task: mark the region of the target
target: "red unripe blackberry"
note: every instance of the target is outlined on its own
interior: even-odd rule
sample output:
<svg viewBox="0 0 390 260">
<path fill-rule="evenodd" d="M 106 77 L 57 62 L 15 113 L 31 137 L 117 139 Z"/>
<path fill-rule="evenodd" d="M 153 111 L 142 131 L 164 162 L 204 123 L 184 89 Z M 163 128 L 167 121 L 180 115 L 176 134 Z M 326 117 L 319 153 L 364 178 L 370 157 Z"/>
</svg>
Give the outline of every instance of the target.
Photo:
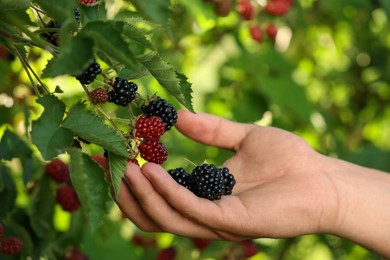
<svg viewBox="0 0 390 260">
<path fill-rule="evenodd" d="M 109 102 L 111 102 L 117 105 L 125 107 L 126 106 L 135 99 L 137 90 L 138 90 L 138 87 L 134 82 L 128 81 L 119 77 L 117 77 L 111 82 L 111 86 L 114 88 L 108 92 L 109 98 Z"/>
<path fill-rule="evenodd" d="M 102 71 L 100 67 L 100 64 L 95 61 L 97 60 L 93 60 L 93 62 L 89 65 L 87 69 L 83 71 L 80 75 L 76 76 L 76 79 L 80 81 L 80 83 L 85 84 L 89 84 L 93 82 L 96 78 L 99 73 L 100 75 Z"/>
<path fill-rule="evenodd" d="M 107 90 L 106 90 L 102 88 L 98 88 L 93 90 L 89 93 L 89 96 L 92 103 L 97 104 L 104 103 L 108 101 L 109 100 L 109 96 Z"/>
<path fill-rule="evenodd" d="M 216 14 L 221 17 L 225 17 L 228 16 L 232 8 L 232 5 L 231 0 L 216 0 L 212 3 L 214 4 L 214 9 Z"/>
<path fill-rule="evenodd" d="M 146 247 L 152 247 L 156 245 L 157 243 L 156 239 L 154 236 L 150 237 L 139 234 L 135 233 L 131 239 L 131 240 L 134 244 L 145 248 Z"/>
<path fill-rule="evenodd" d="M 253 18 L 253 14 L 254 8 L 252 4 L 251 4 L 249 0 L 240 0 L 237 4 L 237 11 L 238 11 L 240 15 L 243 20 L 250 20 Z"/>
<path fill-rule="evenodd" d="M 18 238 L 17 237 L 9 236 L 0 242 L 0 252 L 4 254 L 11 255 L 15 255 L 19 253 L 23 250 L 23 245 L 22 241 Z"/>
<path fill-rule="evenodd" d="M 188 188 L 188 181 L 189 175 L 184 169 L 184 168 L 179 167 L 181 168 L 177 168 L 168 170 L 168 172 L 173 179 L 179 184 L 187 188 Z"/>
<path fill-rule="evenodd" d="M 255 244 L 254 244 L 252 240 L 246 240 L 242 242 L 243 246 L 243 254 L 245 258 L 249 258 L 255 255 L 259 252 L 259 250 Z"/>
<path fill-rule="evenodd" d="M 165 132 L 165 125 L 161 118 L 156 116 L 152 116 L 148 118 L 146 115 L 142 114 L 138 119 L 137 121 L 136 128 L 136 137 L 139 137 L 149 139 L 159 139 Z"/>
<path fill-rule="evenodd" d="M 58 159 L 53 159 L 53 160 L 46 164 L 45 167 L 45 171 L 52 179 L 58 183 L 68 182 L 70 179 L 69 169 L 67 164 L 65 164 L 62 160 Z"/>
<path fill-rule="evenodd" d="M 163 121 L 165 125 L 165 130 L 168 131 L 177 121 L 177 112 L 175 108 L 169 103 L 164 99 L 158 97 L 155 99 L 150 101 L 149 104 L 145 104 L 140 107 L 142 111 L 147 117 L 156 116 L 160 117 Z"/>
<path fill-rule="evenodd" d="M 158 164 L 162 164 L 167 158 L 168 153 L 166 148 L 160 140 L 145 139 L 141 144 L 140 144 L 138 148 L 140 152 L 141 157 L 147 161 L 150 162 Z"/>
<path fill-rule="evenodd" d="M 265 31 L 266 31 L 267 34 L 269 38 L 273 39 L 273 41 L 276 37 L 277 33 L 277 27 L 273 24 L 268 24 Z"/>
<path fill-rule="evenodd" d="M 97 1 L 95 0 L 79 0 L 79 3 L 87 6 L 95 5 Z"/>
<path fill-rule="evenodd" d="M 0 239 L 2 237 L 4 230 L 4 228 L 2 224 L 0 222 Z"/>
<path fill-rule="evenodd" d="M 211 245 L 212 241 L 213 240 L 205 239 L 193 239 L 192 241 L 194 245 L 197 249 L 201 251 L 205 249 Z"/>
<path fill-rule="evenodd" d="M 174 260 L 176 255 L 176 249 L 173 247 L 169 247 L 164 249 L 163 249 L 159 251 L 157 255 L 156 260 Z"/>
<path fill-rule="evenodd" d="M 72 186 L 66 184 L 58 189 L 56 195 L 56 199 L 57 203 L 59 203 L 64 211 L 72 212 L 77 210 L 80 206 L 80 202 L 79 201 L 78 196 L 75 190 Z"/>
<path fill-rule="evenodd" d="M 249 28 L 249 31 L 252 39 L 260 43 L 261 42 L 263 41 L 263 34 L 259 26 L 255 25 L 251 25 Z"/>
<path fill-rule="evenodd" d="M 72 247 L 65 253 L 65 259 L 63 260 L 87 260 L 89 259 L 80 249 Z"/>
<path fill-rule="evenodd" d="M 272 0 L 268 2 L 265 8 L 265 10 L 269 15 L 276 16 L 282 16 L 286 14 L 290 9 L 292 1 L 278 0 Z"/>
</svg>

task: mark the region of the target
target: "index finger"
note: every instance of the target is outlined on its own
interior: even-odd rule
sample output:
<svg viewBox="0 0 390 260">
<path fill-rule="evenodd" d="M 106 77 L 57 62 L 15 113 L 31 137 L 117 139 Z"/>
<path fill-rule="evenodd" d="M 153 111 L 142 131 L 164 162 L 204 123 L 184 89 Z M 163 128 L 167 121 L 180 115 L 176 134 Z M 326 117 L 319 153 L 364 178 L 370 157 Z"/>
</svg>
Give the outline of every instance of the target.
<svg viewBox="0 0 390 260">
<path fill-rule="evenodd" d="M 253 125 L 233 122 L 216 116 L 204 113 L 192 113 L 186 110 L 180 110 L 178 113 L 178 120 L 175 127 L 184 135 L 194 140 L 204 144 L 237 151 L 241 143 L 249 132 L 253 129 Z"/>
</svg>

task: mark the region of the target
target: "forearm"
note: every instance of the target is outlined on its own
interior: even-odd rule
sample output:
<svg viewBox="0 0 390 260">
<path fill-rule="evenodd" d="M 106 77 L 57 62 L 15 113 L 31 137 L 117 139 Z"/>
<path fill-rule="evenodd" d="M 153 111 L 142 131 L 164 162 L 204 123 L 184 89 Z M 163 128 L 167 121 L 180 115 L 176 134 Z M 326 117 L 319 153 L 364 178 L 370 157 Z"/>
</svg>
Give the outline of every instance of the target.
<svg viewBox="0 0 390 260">
<path fill-rule="evenodd" d="M 376 170 L 370 169 L 332 158 L 327 158 L 328 162 L 327 173 L 333 181 L 338 200 L 336 212 L 335 222 L 330 224 L 330 232 L 334 234 L 351 240 L 390 259 L 390 174 Z"/>
</svg>

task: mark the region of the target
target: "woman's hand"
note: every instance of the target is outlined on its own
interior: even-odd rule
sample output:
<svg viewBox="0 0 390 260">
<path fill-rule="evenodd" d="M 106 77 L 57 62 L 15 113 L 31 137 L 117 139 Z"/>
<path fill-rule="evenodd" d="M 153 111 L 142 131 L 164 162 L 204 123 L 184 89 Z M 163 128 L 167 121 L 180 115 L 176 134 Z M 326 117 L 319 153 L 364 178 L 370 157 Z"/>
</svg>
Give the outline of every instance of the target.
<svg viewBox="0 0 390 260">
<path fill-rule="evenodd" d="M 213 239 L 238 240 L 263 237 L 289 237 L 306 234 L 319 233 L 329 233 L 352 240 L 390 258 L 390 175 L 380 171 L 366 168 L 333 158 L 323 156 L 316 152 L 302 139 L 291 133 L 280 129 L 232 122 L 212 115 L 200 113 L 194 114 L 187 111 L 180 111 L 176 128 L 187 137 L 204 144 L 234 151 L 234 155 L 223 164 L 233 173 L 237 181 L 232 194 L 215 201 L 197 197 L 192 192 L 176 183 L 161 166 L 149 162 L 140 168 L 136 164 L 129 163 L 122 183 L 119 197 L 117 203 L 125 216 L 142 230 L 153 232 L 167 232 L 183 236 Z"/>
</svg>

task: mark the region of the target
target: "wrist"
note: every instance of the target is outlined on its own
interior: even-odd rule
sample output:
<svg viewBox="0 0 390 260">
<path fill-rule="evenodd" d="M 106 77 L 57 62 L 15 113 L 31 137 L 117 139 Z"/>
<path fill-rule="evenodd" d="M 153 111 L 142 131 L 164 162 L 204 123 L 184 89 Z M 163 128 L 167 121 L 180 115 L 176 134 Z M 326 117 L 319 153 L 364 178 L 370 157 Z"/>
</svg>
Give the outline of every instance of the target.
<svg viewBox="0 0 390 260">
<path fill-rule="evenodd" d="M 390 243 L 390 175 L 383 172 L 363 167 L 333 158 L 325 157 L 326 166 L 324 172 L 328 177 L 333 185 L 333 201 L 329 202 L 331 207 L 328 219 L 323 221 L 321 229 L 325 232 L 343 237 L 386 256 L 390 258 L 390 250 L 388 246 Z"/>
</svg>

